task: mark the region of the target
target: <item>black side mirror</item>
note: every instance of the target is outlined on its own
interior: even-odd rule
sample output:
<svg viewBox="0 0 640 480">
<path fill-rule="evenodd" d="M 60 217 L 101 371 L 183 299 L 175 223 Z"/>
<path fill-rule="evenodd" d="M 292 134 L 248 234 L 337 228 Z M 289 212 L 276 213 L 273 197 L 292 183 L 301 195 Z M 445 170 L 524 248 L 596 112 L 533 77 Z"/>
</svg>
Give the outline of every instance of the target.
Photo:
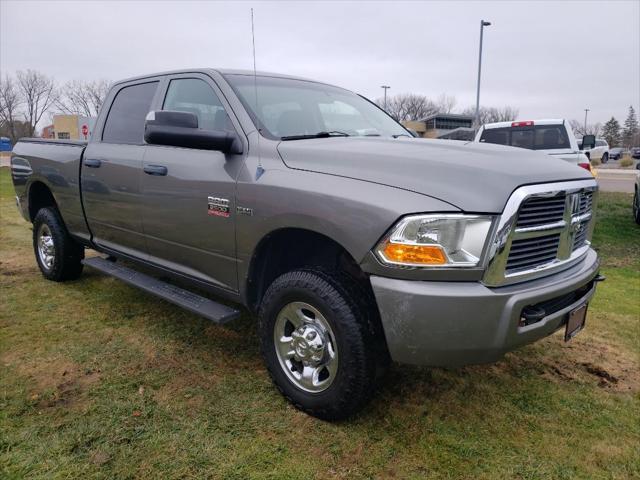
<svg viewBox="0 0 640 480">
<path fill-rule="evenodd" d="M 590 149 L 595 147 L 596 142 L 595 135 L 584 135 L 582 141 L 582 149 L 585 150 Z"/>
<path fill-rule="evenodd" d="M 151 111 L 146 117 L 144 139 L 148 144 L 174 146 L 179 147 L 220 151 L 224 153 L 238 154 L 242 153 L 242 145 L 236 134 L 228 131 L 208 130 L 199 130 L 198 117 L 194 113 L 178 111 Z"/>
</svg>

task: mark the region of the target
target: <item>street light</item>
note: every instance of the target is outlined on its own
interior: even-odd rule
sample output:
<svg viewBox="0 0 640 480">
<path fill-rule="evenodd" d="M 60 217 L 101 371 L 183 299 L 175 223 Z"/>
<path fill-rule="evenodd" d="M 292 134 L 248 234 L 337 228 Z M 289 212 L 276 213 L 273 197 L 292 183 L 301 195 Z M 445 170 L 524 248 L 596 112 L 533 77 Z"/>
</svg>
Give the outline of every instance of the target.
<svg viewBox="0 0 640 480">
<path fill-rule="evenodd" d="M 485 26 L 490 26 L 492 22 L 481 20 L 480 27 L 479 57 L 478 68 L 477 90 L 476 103 L 475 118 L 475 122 L 476 126 L 479 126 L 479 107 L 480 89 L 481 69 L 482 57 L 483 35 L 483 30 Z"/>
<path fill-rule="evenodd" d="M 387 109 L 387 90 L 392 87 L 385 85 L 383 85 L 380 87 L 384 89 L 384 106 L 385 112 Z"/>
<path fill-rule="evenodd" d="M 587 133 L 587 115 L 590 110 L 591 109 L 586 108 L 585 110 L 584 108 L 585 113 L 584 128 L 584 135 L 588 134 Z"/>
</svg>

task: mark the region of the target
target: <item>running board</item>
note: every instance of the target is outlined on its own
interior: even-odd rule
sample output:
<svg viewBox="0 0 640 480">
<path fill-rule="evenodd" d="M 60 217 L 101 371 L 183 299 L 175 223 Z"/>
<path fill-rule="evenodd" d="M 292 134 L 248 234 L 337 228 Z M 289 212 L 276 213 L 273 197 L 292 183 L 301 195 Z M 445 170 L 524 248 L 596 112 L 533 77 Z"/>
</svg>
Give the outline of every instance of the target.
<svg viewBox="0 0 640 480">
<path fill-rule="evenodd" d="M 240 311 L 216 302 L 181 288 L 162 281 L 150 276 L 120 265 L 113 261 L 100 257 L 91 257 L 83 260 L 84 265 L 91 267 L 125 282 L 142 290 L 179 306 L 219 324 L 225 323 L 239 316 Z"/>
</svg>

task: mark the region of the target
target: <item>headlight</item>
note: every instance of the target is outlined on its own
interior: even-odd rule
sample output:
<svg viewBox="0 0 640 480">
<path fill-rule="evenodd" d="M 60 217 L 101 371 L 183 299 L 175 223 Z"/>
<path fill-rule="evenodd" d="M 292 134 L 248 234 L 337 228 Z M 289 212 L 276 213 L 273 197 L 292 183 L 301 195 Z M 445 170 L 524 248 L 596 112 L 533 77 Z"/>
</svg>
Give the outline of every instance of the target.
<svg viewBox="0 0 640 480">
<path fill-rule="evenodd" d="M 441 215 L 419 215 L 406 217 L 402 219 L 392 228 L 391 232 L 376 246 L 376 252 L 379 258 L 386 264 L 417 267 L 473 267 L 478 265 L 492 222 L 492 217 L 488 216 L 446 214 Z"/>
</svg>

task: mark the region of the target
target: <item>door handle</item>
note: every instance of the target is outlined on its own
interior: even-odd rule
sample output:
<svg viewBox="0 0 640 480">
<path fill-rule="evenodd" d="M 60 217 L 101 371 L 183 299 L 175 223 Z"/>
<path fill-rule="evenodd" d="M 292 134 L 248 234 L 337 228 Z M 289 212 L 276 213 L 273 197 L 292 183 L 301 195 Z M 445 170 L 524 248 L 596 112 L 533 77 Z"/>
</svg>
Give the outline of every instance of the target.
<svg viewBox="0 0 640 480">
<path fill-rule="evenodd" d="M 101 165 L 101 160 L 97 159 L 85 159 L 83 163 L 84 163 L 84 165 L 90 168 L 99 168 Z"/>
<path fill-rule="evenodd" d="M 150 175 L 163 176 L 167 175 L 168 170 L 167 167 L 163 166 L 155 165 L 148 165 L 143 168 L 144 172 Z"/>
</svg>

